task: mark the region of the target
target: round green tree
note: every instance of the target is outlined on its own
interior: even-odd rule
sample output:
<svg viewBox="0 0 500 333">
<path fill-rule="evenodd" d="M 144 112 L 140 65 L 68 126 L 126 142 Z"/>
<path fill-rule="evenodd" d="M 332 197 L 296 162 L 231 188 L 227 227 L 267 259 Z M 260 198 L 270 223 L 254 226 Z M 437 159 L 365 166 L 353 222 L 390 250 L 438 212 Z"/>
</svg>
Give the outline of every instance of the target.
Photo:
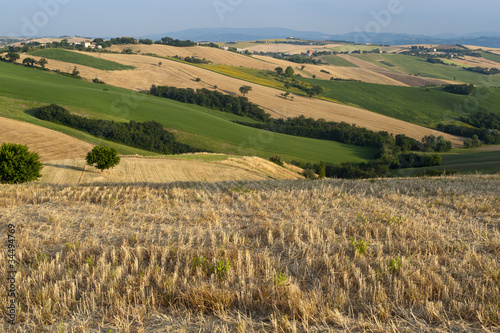
<svg viewBox="0 0 500 333">
<path fill-rule="evenodd" d="M 101 170 L 101 172 L 106 169 L 112 168 L 120 163 L 120 158 L 117 153 L 116 149 L 110 147 L 102 146 L 96 146 L 87 154 L 86 159 L 87 165 L 93 166 Z"/>
<path fill-rule="evenodd" d="M 42 162 L 40 162 L 38 153 L 29 152 L 28 147 L 20 144 L 7 143 L 3 143 L 0 148 L 0 183 L 11 184 L 16 184 L 33 181 L 41 177 Z"/>
</svg>

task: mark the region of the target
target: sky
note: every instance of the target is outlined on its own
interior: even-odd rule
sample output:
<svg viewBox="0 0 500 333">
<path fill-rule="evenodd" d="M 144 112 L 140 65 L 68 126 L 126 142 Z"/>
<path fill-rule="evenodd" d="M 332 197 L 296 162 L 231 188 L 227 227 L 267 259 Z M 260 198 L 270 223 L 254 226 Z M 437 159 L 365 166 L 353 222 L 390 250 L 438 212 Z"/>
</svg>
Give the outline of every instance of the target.
<svg viewBox="0 0 500 333">
<path fill-rule="evenodd" d="M 127 36 L 136 37 L 195 28 L 212 28 L 216 27 L 235 28 L 279 27 L 305 31 L 317 31 L 329 34 L 341 34 L 357 31 L 383 32 L 434 35 L 444 33 L 454 33 L 459 35 L 482 31 L 500 31 L 500 0 L 482 0 L 473 2 L 461 0 L 284 0 L 184 0 L 180 1 L 152 0 L 0 0 L 0 35 L 23 37 L 40 36 L 71 36 L 104 37 Z"/>
</svg>

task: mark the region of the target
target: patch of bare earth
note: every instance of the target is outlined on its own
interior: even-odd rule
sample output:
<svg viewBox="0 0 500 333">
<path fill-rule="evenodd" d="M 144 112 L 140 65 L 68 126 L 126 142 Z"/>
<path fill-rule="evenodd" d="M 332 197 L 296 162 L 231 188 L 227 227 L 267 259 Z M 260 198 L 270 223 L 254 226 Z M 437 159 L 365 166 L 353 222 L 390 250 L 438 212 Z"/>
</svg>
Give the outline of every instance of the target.
<svg viewBox="0 0 500 333">
<path fill-rule="evenodd" d="M 28 146 L 30 151 L 37 152 L 40 156 L 40 161 L 47 161 L 68 158 L 75 158 L 85 156 L 94 146 L 89 143 L 59 132 L 39 126 L 16 120 L 0 117 L 0 143 L 5 142 L 22 144 Z"/>
<path fill-rule="evenodd" d="M 398 73 L 389 69 L 379 66 L 367 61 L 358 58 L 350 55 L 342 54 L 343 55 L 338 55 L 348 61 L 349 61 L 363 69 L 369 70 L 394 80 L 400 82 L 400 85 L 405 85 L 415 87 L 419 87 L 429 85 L 441 85 L 446 83 L 450 83 L 450 81 L 442 80 L 438 79 L 424 78 L 406 74 Z"/>
</svg>

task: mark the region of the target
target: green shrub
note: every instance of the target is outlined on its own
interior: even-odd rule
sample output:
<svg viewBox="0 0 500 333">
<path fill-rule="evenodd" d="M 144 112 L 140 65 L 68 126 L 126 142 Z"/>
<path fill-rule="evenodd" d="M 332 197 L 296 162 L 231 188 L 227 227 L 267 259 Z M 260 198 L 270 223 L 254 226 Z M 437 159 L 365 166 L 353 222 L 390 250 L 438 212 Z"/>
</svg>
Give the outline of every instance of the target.
<svg viewBox="0 0 500 333">
<path fill-rule="evenodd" d="M 0 183 L 15 184 L 33 181 L 41 177 L 42 164 L 39 160 L 39 155 L 36 153 L 32 153 L 28 151 L 28 147 L 24 145 L 9 143 L 3 143 L 0 149 Z"/>
<path fill-rule="evenodd" d="M 282 156 L 280 155 L 273 155 L 269 160 L 274 163 L 280 166 L 284 166 L 284 162 Z"/>
<path fill-rule="evenodd" d="M 87 154 L 86 159 L 87 165 L 94 166 L 102 171 L 111 168 L 115 166 L 120 163 L 120 158 L 117 154 L 116 149 L 104 146 L 96 146 Z"/>
<path fill-rule="evenodd" d="M 313 169 L 305 169 L 302 173 L 303 176 L 307 179 L 311 180 L 315 180 L 317 179 L 317 175 L 315 173 Z"/>
</svg>

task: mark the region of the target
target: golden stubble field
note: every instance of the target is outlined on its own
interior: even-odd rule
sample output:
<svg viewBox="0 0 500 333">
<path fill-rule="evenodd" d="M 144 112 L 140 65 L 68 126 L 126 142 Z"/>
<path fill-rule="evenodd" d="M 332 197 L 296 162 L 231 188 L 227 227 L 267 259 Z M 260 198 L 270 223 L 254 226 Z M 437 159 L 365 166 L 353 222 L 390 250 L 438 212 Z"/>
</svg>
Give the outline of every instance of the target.
<svg viewBox="0 0 500 333">
<path fill-rule="evenodd" d="M 295 95 L 293 101 L 282 99 L 280 90 L 225 76 L 202 68 L 179 62 L 163 60 L 161 66 L 157 65 L 161 59 L 142 55 L 112 54 L 101 54 L 101 58 L 137 67 L 135 70 L 119 71 L 103 71 L 83 66 L 77 66 L 81 76 L 89 80 L 97 77 L 107 83 L 116 86 L 128 89 L 143 91 L 149 91 L 152 84 L 173 86 L 181 88 L 191 88 L 198 89 L 203 88 L 212 89 L 216 85 L 221 92 L 240 96 L 239 89 L 242 85 L 250 85 L 253 89 L 247 96 L 249 100 L 263 107 L 265 111 L 277 118 L 285 117 L 296 117 L 302 115 L 317 119 L 322 118 L 328 121 L 343 121 L 376 131 L 385 131 L 396 134 L 403 133 L 418 140 L 427 135 L 433 134 L 437 136 L 442 135 L 456 147 L 463 147 L 463 138 L 447 134 L 351 106 Z M 68 63 L 50 60 L 47 67 L 51 69 L 59 69 L 63 71 L 71 71 L 73 66 Z M 89 55 L 98 56 L 91 53 L 85 53 Z M 201 81 L 197 82 L 198 77 Z"/>
<path fill-rule="evenodd" d="M 3 332 L 314 332 L 323 331 L 364 332 L 497 332 L 500 328 L 500 175 L 425 179 L 394 179 L 363 181 L 266 181 L 199 183 L 58 186 L 37 184 L 0 186 L 0 222 L 3 238 L 8 224 L 15 224 L 17 272 L 15 279 L 17 291 L 17 317 L 15 326 L 8 326 L 2 317 Z M 0 288 L 1 310 L 5 310 L 7 296 L 5 288 Z M 6 275 L 6 261 L 2 260 L 0 266 L 2 281 Z M 6 258 L 7 250 L 3 245 L 1 257 Z"/>
<path fill-rule="evenodd" d="M 30 150 L 39 153 L 41 162 L 66 158 L 75 158 L 84 156 L 92 149 L 94 145 L 59 132 L 39 126 L 16 120 L 0 117 L 0 144 L 4 142 L 22 144 L 28 146 Z"/>
<path fill-rule="evenodd" d="M 100 183 L 112 184 L 129 183 L 163 183 L 192 181 L 211 182 L 226 181 L 280 179 L 303 179 L 304 177 L 300 175 L 301 169 L 287 164 L 286 167 L 281 167 L 269 161 L 256 157 L 230 157 L 205 161 L 198 159 L 204 156 L 213 156 L 210 154 L 187 154 L 180 157 L 170 157 L 166 158 L 158 157 L 121 156 L 120 164 L 111 169 L 102 171 L 86 165 L 85 159 L 67 159 L 48 162 L 44 164 L 43 175 L 39 182 L 43 184 L 62 185 L 78 185 Z M 186 159 L 192 155 L 194 159 Z"/>
</svg>

